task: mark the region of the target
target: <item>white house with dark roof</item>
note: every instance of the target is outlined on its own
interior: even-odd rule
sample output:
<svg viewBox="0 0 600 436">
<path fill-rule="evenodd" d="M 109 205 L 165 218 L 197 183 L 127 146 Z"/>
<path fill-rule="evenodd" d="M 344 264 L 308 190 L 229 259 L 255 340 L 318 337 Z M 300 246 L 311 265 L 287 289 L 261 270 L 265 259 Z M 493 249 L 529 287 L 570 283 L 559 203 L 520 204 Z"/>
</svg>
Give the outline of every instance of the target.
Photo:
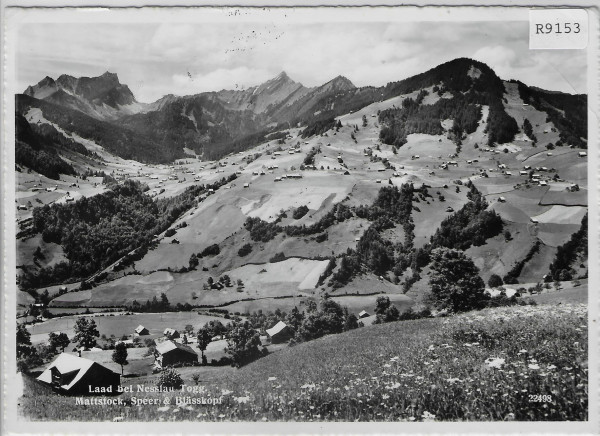
<svg viewBox="0 0 600 436">
<path fill-rule="evenodd" d="M 98 363 L 88 359 L 79 357 L 66 353 L 62 353 L 50 364 L 42 374 L 38 376 L 37 380 L 50 386 L 59 393 L 75 395 L 96 394 L 100 393 L 105 394 L 117 393 L 117 388 L 120 384 L 120 375 Z"/>
<path fill-rule="evenodd" d="M 292 337 L 294 333 L 294 331 L 282 321 L 279 321 L 276 325 L 271 328 L 266 330 L 267 335 L 271 339 L 271 343 L 279 343 L 284 342 Z"/>
</svg>

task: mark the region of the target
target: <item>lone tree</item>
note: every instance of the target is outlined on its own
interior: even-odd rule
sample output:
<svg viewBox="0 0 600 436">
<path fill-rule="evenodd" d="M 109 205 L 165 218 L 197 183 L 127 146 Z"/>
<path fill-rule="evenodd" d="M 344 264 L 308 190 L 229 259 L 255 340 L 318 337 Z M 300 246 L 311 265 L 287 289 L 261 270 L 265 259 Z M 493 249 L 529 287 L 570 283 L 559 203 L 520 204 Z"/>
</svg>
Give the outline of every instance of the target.
<svg viewBox="0 0 600 436">
<path fill-rule="evenodd" d="M 96 324 L 94 320 L 85 317 L 81 317 L 77 319 L 74 329 L 75 335 L 72 341 L 79 343 L 79 345 L 85 349 L 93 348 L 96 344 L 96 337 L 99 337 L 99 333 L 96 327 Z"/>
<path fill-rule="evenodd" d="M 376 309 L 375 307 L 376 318 L 374 322 L 376 324 L 391 322 L 399 320 L 400 314 L 398 310 L 395 306 L 390 303 L 389 297 L 385 296 L 379 296 L 376 301 Z"/>
<path fill-rule="evenodd" d="M 120 342 L 115 347 L 115 349 L 112 355 L 112 359 L 113 361 L 121 366 L 122 374 L 123 376 L 123 366 L 128 364 L 127 358 L 128 356 L 127 348 L 125 344 L 126 343 Z"/>
<path fill-rule="evenodd" d="M 485 293 L 485 284 L 479 275 L 479 271 L 471 259 L 461 251 L 454 249 L 438 248 L 432 251 L 431 257 L 432 261 L 431 268 L 432 272 L 430 278 L 431 293 L 429 299 L 433 306 L 439 309 L 447 309 L 453 312 L 461 312 L 484 307 L 489 297 Z"/>
<path fill-rule="evenodd" d="M 503 285 L 503 281 L 501 277 L 500 276 L 496 274 L 492 274 L 488 280 L 488 286 L 490 286 L 492 288 L 498 287 Z"/>
<path fill-rule="evenodd" d="M 199 328 L 197 334 L 197 346 L 201 352 L 201 359 L 203 364 L 206 364 L 206 357 L 204 354 L 204 352 L 212 340 L 211 331 L 207 328 Z"/>
<path fill-rule="evenodd" d="M 234 324 L 230 332 L 229 338 L 227 340 L 226 354 L 229 354 L 235 366 L 240 367 L 252 361 L 261 356 L 261 352 L 259 348 L 261 344 L 259 333 L 252 327 L 248 321 Z"/>
<path fill-rule="evenodd" d="M 27 356 L 31 353 L 32 349 L 30 337 L 31 335 L 27 330 L 24 324 L 17 324 L 16 336 L 17 352 L 17 356 L 18 358 L 22 357 Z"/>
<path fill-rule="evenodd" d="M 379 315 L 383 315 L 390 306 L 391 304 L 388 296 L 381 296 L 377 298 L 376 303 L 375 313 Z"/>
<path fill-rule="evenodd" d="M 51 332 L 49 335 L 49 346 L 53 352 L 57 352 L 60 347 L 60 352 L 64 352 L 64 350 L 70 343 L 68 336 L 64 333 L 58 333 Z"/>
</svg>

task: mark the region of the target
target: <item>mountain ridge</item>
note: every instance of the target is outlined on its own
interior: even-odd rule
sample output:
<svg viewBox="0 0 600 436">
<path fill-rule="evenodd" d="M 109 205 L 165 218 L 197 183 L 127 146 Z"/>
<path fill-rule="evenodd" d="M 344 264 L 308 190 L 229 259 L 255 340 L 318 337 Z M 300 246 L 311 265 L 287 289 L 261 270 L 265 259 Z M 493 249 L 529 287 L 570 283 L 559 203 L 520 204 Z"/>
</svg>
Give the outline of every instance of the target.
<svg viewBox="0 0 600 436">
<path fill-rule="evenodd" d="M 345 76 L 339 75 L 319 86 L 309 88 L 294 80 L 284 71 L 261 84 L 246 89 L 213 91 L 183 96 L 168 94 L 151 103 L 138 103 L 128 86 L 120 83 L 117 74 L 108 71 L 97 77 L 75 77 L 63 74 L 56 81 L 48 76 L 25 90 L 25 94 L 60 107 L 76 110 L 98 120 L 107 121 L 147 137 L 156 138 L 156 142 L 170 150 L 165 155 L 182 157 L 184 147 L 207 159 L 219 158 L 235 150 L 239 151 L 257 144 L 270 133 L 293 126 L 314 124 L 356 111 L 370 104 L 425 89 L 435 87 L 438 94 L 456 95 L 463 104 L 486 104 L 490 106 L 490 125 L 493 131 L 512 124 L 506 134 L 492 135 L 490 141 L 508 142 L 518 129 L 505 112 L 502 101 L 506 90 L 502 81 L 487 64 L 468 58 L 457 58 L 416 75 L 378 87 L 367 86 L 357 87 Z M 545 91 L 519 84 L 525 98 L 539 104 L 539 108 L 550 112 L 554 122 L 565 129 L 564 137 L 579 146 L 585 145 L 579 138 L 584 136 L 585 114 L 580 114 L 576 107 L 586 98 L 561 97 L 571 95 Z M 401 125 L 395 128 L 398 132 L 387 136 L 400 146 L 406 133 Z M 397 122 L 388 117 L 388 121 L 397 126 Z M 452 106 L 444 110 L 452 114 Z M 468 95 L 467 101 L 458 94 Z"/>
</svg>

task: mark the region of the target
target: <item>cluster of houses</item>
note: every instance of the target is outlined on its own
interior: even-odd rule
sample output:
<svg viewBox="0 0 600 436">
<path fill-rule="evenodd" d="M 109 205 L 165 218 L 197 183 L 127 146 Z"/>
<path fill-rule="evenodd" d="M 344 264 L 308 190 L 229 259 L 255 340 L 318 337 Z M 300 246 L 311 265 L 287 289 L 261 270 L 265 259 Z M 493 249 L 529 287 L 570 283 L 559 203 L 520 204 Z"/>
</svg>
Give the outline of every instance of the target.
<svg viewBox="0 0 600 436">
<path fill-rule="evenodd" d="M 120 375 L 99 363 L 83 357 L 63 352 L 38 376 L 37 380 L 59 394 L 70 395 L 80 395 L 117 394 L 121 382 Z M 176 340 L 182 335 L 174 328 L 166 328 L 163 333 L 165 339 L 156 345 L 154 355 L 154 367 L 158 369 L 186 365 L 197 365 L 199 360 L 196 351 L 191 347 Z M 266 330 L 267 337 L 272 344 L 284 343 L 292 338 L 295 331 L 283 321 L 280 321 L 271 328 Z M 150 334 L 149 330 L 140 324 L 134 331 L 134 336 L 145 336 Z M 364 310 L 357 315 L 359 319 L 370 317 L 369 313 Z M 223 337 L 214 337 L 215 341 Z"/>
</svg>

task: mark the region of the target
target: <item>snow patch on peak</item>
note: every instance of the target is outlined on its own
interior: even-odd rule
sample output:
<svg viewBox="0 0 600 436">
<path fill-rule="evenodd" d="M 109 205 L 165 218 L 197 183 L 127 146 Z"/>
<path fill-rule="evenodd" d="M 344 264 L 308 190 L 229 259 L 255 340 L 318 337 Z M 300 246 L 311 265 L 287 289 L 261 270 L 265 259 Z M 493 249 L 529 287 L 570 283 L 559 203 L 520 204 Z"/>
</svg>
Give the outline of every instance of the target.
<svg viewBox="0 0 600 436">
<path fill-rule="evenodd" d="M 482 74 L 481 70 L 480 70 L 473 65 L 472 64 L 468 72 L 467 73 L 468 76 L 474 79 L 478 79 L 481 75 Z"/>
</svg>

